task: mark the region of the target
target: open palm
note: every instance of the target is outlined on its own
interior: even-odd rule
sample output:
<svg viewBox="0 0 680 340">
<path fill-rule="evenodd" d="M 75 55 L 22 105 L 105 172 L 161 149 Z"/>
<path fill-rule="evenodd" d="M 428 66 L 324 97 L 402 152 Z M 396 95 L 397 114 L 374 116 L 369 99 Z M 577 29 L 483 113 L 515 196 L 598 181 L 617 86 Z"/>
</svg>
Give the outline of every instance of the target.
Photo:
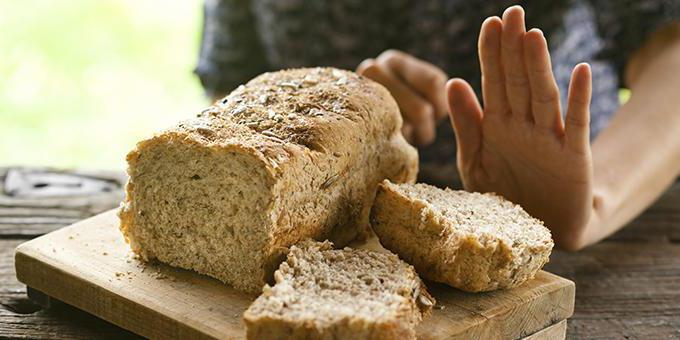
<svg viewBox="0 0 680 340">
<path fill-rule="evenodd" d="M 458 149 L 458 165 L 465 188 L 472 191 L 495 192 L 522 206 L 533 215 L 543 220 L 552 231 L 558 244 L 574 245 L 582 237 L 581 233 L 590 217 L 593 202 L 592 185 L 592 166 L 589 137 L 589 108 L 591 92 L 590 67 L 586 64 L 577 65 L 573 72 L 569 90 L 568 108 L 565 121 L 562 120 L 558 89 L 552 73 L 547 43 L 539 29 L 525 30 L 523 9 L 517 5 L 505 11 L 502 19 L 495 17 L 488 18 L 481 27 L 479 47 L 484 108 L 482 109 L 470 85 L 462 79 L 452 79 L 447 85 L 448 100 L 455 130 Z"/>
</svg>

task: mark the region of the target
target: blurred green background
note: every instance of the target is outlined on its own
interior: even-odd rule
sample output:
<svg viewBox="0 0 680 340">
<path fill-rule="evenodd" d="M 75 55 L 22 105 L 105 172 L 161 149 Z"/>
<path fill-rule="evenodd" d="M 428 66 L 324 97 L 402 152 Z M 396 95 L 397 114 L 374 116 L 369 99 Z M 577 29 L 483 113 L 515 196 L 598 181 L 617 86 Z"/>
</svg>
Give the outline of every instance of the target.
<svg viewBox="0 0 680 340">
<path fill-rule="evenodd" d="M 163 1 L 157 0 L 0 0 L 0 166 L 29 165 L 121 170 L 125 168 L 124 158 L 135 142 L 157 130 L 194 115 L 209 104 L 193 71 L 198 55 L 202 17 L 202 0 Z M 623 102 L 629 95 L 624 90 L 621 94 Z"/>
<path fill-rule="evenodd" d="M 0 165 L 30 165 L 114 169 L 122 170 L 125 166 L 124 156 L 136 141 L 183 118 L 188 118 L 209 104 L 196 77 L 191 73 L 197 60 L 202 17 L 202 1 L 119 0 L 0 0 Z"/>
</svg>

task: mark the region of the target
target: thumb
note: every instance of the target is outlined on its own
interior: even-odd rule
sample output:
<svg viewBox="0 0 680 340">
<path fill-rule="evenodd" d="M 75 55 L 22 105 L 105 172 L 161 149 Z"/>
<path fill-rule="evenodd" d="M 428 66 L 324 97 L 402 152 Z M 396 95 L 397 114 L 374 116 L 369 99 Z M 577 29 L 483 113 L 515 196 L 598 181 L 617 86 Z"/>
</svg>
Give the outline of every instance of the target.
<svg viewBox="0 0 680 340">
<path fill-rule="evenodd" d="M 470 166 L 477 154 L 481 145 L 482 137 L 481 124 L 483 115 L 480 105 L 472 88 L 466 81 L 458 78 L 453 78 L 446 85 L 447 99 L 450 115 L 455 132 L 457 147 L 459 169 L 464 169 Z"/>
</svg>

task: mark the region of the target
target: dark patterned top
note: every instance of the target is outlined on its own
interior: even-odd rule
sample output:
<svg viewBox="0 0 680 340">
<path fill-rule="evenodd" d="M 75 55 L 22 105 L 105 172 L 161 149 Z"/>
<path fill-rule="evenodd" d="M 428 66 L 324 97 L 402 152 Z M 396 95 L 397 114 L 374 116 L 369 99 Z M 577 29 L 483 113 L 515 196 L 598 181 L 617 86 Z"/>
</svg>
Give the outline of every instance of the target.
<svg viewBox="0 0 680 340">
<path fill-rule="evenodd" d="M 480 25 L 487 16 L 502 14 L 503 10 L 517 2 L 501 0 L 479 2 L 460 0 L 401 0 L 379 1 L 343 0 L 206 0 L 204 27 L 199 62 L 196 70 L 209 96 L 224 94 L 262 72 L 275 69 L 306 66 L 333 66 L 353 70 L 365 58 L 374 57 L 389 48 L 397 48 L 439 66 L 451 76 L 467 79 L 479 94 L 480 74 L 476 47 Z M 527 28 L 540 27 L 548 38 L 554 71 L 564 105 L 571 71 L 578 62 L 590 62 L 593 73 L 593 101 L 591 107 L 591 137 L 596 136 L 619 106 L 618 93 L 625 65 L 629 57 L 654 30 L 667 23 L 680 19 L 680 0 L 555 0 L 551 1 L 519 1 L 526 11 Z M 421 165 L 455 163 L 455 145 L 450 123 L 439 124 L 435 143 L 420 149 Z"/>
</svg>

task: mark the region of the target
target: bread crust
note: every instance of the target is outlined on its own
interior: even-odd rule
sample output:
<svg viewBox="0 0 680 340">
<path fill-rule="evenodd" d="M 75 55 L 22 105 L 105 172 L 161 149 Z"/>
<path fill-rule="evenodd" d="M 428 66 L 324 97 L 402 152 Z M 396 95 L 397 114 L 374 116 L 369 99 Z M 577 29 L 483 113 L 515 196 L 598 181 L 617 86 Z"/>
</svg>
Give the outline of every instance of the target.
<svg viewBox="0 0 680 340">
<path fill-rule="evenodd" d="M 126 190 L 127 195 L 120 211 L 121 230 L 134 251 L 147 260 L 155 259 L 213 276 L 244 291 L 257 292 L 272 274 L 289 246 L 305 238 L 330 239 L 340 246 L 370 231 L 368 217 L 378 183 L 385 178 L 398 182 L 414 182 L 417 171 L 417 151 L 404 140 L 400 132 L 402 121 L 397 104 L 384 87 L 354 73 L 331 68 L 312 68 L 287 70 L 260 75 L 198 115 L 139 143 L 127 156 L 129 180 Z M 219 154 L 234 153 L 250 156 L 264 170 L 271 203 L 265 207 L 268 223 L 255 227 L 264 235 L 255 247 L 261 254 L 252 277 L 231 277 L 229 273 L 209 271 L 209 265 L 196 265 L 177 259 L 163 258 L 147 250 L 154 239 L 141 236 L 140 228 L 149 228 L 137 222 L 138 213 L 135 188 L 146 178 L 136 171 L 141 157 L 148 156 L 158 144 L 169 145 L 182 145 Z"/>
<path fill-rule="evenodd" d="M 414 266 L 422 277 L 434 281 L 440 282 L 468 292 L 478 292 L 515 287 L 532 278 L 548 260 L 553 244 L 549 231 L 539 221 L 527 215 L 518 218 L 530 218 L 529 222 L 539 231 L 540 238 L 530 245 L 512 242 L 503 237 L 488 234 L 478 235 L 461 231 L 456 225 L 455 217 L 440 215 L 427 201 L 407 196 L 400 191 L 398 185 L 384 181 L 379 187 L 371 214 L 372 227 L 384 247 L 396 253 L 403 259 Z M 441 190 L 432 186 L 430 190 Z"/>
<path fill-rule="evenodd" d="M 249 339 L 415 339 L 417 325 L 430 313 L 435 302 L 413 268 L 393 254 L 346 248 L 339 250 L 332 249 L 331 242 L 314 242 L 307 240 L 292 247 L 287 259 L 276 272 L 276 285 L 264 287 L 263 294 L 243 313 Z M 368 275 L 375 278 L 367 284 L 357 277 Z M 352 261 L 361 263 L 361 267 L 351 267 Z M 361 310 L 370 306 L 370 311 Z"/>
</svg>

